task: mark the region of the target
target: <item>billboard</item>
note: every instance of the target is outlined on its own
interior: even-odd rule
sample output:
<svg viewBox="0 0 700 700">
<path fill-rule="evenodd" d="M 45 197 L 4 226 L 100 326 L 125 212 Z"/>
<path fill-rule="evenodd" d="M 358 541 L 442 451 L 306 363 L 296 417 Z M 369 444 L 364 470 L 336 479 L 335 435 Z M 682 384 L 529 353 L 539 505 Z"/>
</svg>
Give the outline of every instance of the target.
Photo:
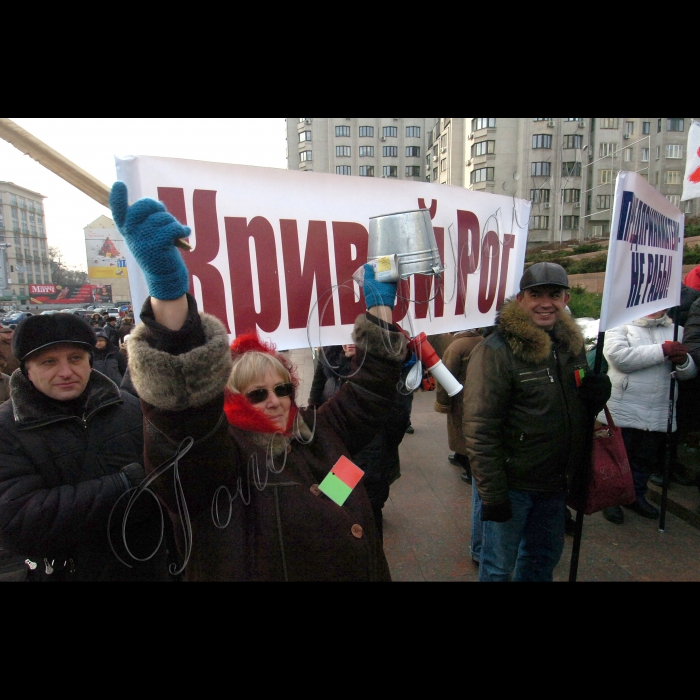
<svg viewBox="0 0 700 700">
<path fill-rule="evenodd" d="M 85 228 L 86 252 L 89 277 L 93 279 L 107 279 L 111 278 L 122 279 L 128 279 L 127 263 L 124 254 L 126 245 L 121 235 L 116 228 Z"/>
<path fill-rule="evenodd" d="M 100 285 L 86 284 L 82 285 L 32 284 L 29 288 L 30 304 L 50 304 L 63 305 L 74 304 L 95 305 L 112 303 L 112 285 Z"/>
</svg>

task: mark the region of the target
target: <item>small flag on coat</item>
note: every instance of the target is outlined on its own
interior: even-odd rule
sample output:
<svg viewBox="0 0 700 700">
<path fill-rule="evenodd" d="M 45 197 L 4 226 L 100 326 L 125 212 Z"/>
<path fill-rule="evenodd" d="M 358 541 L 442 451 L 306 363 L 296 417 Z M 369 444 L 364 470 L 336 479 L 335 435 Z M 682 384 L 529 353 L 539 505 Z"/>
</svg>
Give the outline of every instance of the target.
<svg viewBox="0 0 700 700">
<path fill-rule="evenodd" d="M 341 507 L 349 496 L 364 474 L 364 472 L 345 456 L 341 456 L 320 484 L 318 488 L 337 504 Z"/>
</svg>

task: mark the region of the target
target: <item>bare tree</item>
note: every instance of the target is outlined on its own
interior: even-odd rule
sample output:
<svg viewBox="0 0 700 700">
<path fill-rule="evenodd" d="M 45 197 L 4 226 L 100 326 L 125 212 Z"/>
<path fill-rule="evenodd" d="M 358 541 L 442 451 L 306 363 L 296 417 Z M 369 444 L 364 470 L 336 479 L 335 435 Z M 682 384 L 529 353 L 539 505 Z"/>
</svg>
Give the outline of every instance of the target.
<svg viewBox="0 0 700 700">
<path fill-rule="evenodd" d="M 69 267 L 64 265 L 62 261 L 62 254 L 59 248 L 51 246 L 48 249 L 48 254 L 53 283 L 57 285 L 64 286 L 73 285 L 77 286 L 89 283 L 89 277 L 87 271 L 82 270 L 74 266 Z"/>
</svg>

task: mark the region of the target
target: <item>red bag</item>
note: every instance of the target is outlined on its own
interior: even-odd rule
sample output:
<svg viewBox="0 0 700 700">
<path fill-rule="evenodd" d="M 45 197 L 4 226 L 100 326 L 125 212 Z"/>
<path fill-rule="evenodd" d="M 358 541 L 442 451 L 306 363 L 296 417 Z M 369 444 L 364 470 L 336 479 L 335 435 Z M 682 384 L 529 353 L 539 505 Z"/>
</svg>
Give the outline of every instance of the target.
<svg viewBox="0 0 700 700">
<path fill-rule="evenodd" d="M 621 431 L 615 424 L 606 405 L 604 410 L 608 425 L 604 425 L 594 430 L 591 457 L 591 474 L 589 482 L 584 514 L 589 515 L 609 507 L 630 504 L 636 500 L 632 475 Z M 570 496 L 567 504 L 576 510 L 577 505 Z"/>
<path fill-rule="evenodd" d="M 436 389 L 436 383 L 433 377 L 427 373 L 423 375 L 422 384 L 422 389 L 425 391 L 432 391 Z"/>
</svg>

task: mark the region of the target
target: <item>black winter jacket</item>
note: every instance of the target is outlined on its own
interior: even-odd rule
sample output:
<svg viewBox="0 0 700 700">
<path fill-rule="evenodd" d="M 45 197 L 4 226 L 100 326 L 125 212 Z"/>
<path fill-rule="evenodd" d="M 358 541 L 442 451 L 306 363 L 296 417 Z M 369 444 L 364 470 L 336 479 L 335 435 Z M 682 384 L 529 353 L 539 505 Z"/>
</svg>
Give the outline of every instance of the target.
<svg viewBox="0 0 700 700">
<path fill-rule="evenodd" d="M 106 347 L 101 350 L 96 348 L 93 353 L 93 368 L 109 378 L 119 386 L 127 369 L 127 363 L 124 356 L 114 345 L 111 341 L 108 341 Z"/>
<path fill-rule="evenodd" d="M 134 462 L 143 463 L 143 434 L 140 404 L 136 398 L 123 392 L 99 373 L 93 371 L 83 396 L 82 410 L 76 411 L 72 402 L 55 401 L 37 390 L 18 369 L 11 377 L 11 400 L 0 406 L 0 545 L 40 564 L 30 575 L 47 580 L 167 580 L 164 543 L 160 544 L 160 517 L 154 499 L 146 497 L 127 521 L 127 542 L 136 556 L 145 557 L 157 550 L 158 554 L 146 563 L 135 562 L 127 556 L 120 532 L 125 497 L 115 509 L 118 500 L 131 486 L 121 468 Z M 119 561 L 110 547 L 107 530 L 113 507 L 112 530 L 114 547 L 121 558 L 134 566 L 129 568 Z M 53 565 L 54 573 L 45 577 L 44 558 Z"/>
</svg>

